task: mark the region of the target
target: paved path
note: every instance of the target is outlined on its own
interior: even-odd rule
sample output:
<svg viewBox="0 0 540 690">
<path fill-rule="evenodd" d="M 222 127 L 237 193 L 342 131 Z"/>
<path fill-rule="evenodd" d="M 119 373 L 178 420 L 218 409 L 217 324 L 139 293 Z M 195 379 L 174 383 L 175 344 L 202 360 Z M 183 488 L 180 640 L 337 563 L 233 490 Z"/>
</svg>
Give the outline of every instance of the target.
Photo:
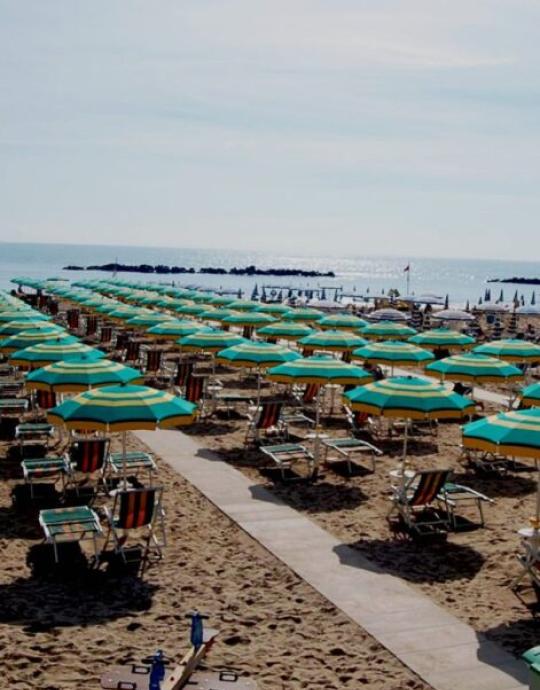
<svg viewBox="0 0 540 690">
<path fill-rule="evenodd" d="M 524 690 L 527 672 L 524 664 L 435 604 L 427 597 L 411 588 L 400 579 L 387 574 L 353 549 L 341 543 L 331 535 L 277 498 L 262 486 L 254 484 L 242 474 L 209 451 L 202 449 L 189 437 L 177 431 L 137 432 L 137 437 L 184 477 L 224 513 L 268 550 L 352 619 L 436 690 Z"/>
</svg>

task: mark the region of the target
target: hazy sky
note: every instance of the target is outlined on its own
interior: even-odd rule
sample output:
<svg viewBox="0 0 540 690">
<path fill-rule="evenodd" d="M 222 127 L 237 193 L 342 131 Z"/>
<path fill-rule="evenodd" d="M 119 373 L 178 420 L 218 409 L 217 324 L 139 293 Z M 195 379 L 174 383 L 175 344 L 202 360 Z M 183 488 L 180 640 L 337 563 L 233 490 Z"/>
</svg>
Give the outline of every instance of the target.
<svg viewBox="0 0 540 690">
<path fill-rule="evenodd" d="M 0 239 L 5 240 L 250 248 L 345 254 L 388 254 L 538 258 L 540 243 L 540 49 L 538 40 L 539 0 L 277 0 L 0 0 Z"/>
</svg>

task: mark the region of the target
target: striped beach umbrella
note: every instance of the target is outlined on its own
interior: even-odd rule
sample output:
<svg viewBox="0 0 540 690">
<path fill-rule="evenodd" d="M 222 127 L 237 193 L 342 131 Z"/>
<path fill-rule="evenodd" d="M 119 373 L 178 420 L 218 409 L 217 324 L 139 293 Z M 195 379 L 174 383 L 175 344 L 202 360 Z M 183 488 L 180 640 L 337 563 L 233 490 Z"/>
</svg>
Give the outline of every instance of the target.
<svg viewBox="0 0 540 690">
<path fill-rule="evenodd" d="M 264 338 L 291 340 L 297 340 L 314 332 L 313 328 L 305 324 L 299 323 L 279 321 L 265 326 L 261 328 L 257 329 L 257 335 Z"/>
<path fill-rule="evenodd" d="M 277 302 L 271 302 L 269 303 L 263 303 L 259 305 L 255 310 L 259 312 L 268 313 L 277 317 L 281 317 L 282 315 L 290 312 L 292 308 L 290 306 Z"/>
<path fill-rule="evenodd" d="M 7 354 L 20 350 L 39 343 L 52 341 L 56 342 L 69 343 L 78 342 L 77 338 L 69 334 L 63 329 L 54 325 L 52 325 L 47 328 L 42 328 L 25 330 L 13 335 L 0 340 L 0 352 Z"/>
<path fill-rule="evenodd" d="M 438 328 L 416 334 L 408 339 L 408 342 L 434 350 L 438 349 L 455 350 L 460 350 L 468 348 L 475 343 L 475 339 L 471 337 L 453 330 L 445 328 Z"/>
<path fill-rule="evenodd" d="M 133 383 L 139 383 L 143 378 L 143 374 L 135 369 L 105 358 L 97 360 L 83 356 L 75 360 L 60 361 L 32 371 L 26 375 L 26 387 L 31 390 L 35 389 L 47 390 L 57 392 L 78 392 L 97 387 Z"/>
<path fill-rule="evenodd" d="M 57 334 L 58 333 L 66 332 L 64 328 L 52 322 L 43 320 L 16 320 L 0 325 L 0 337 L 4 338 L 10 336 L 19 334 L 23 331 L 39 329 L 47 331 L 50 329 L 56 329 Z"/>
<path fill-rule="evenodd" d="M 366 344 L 366 340 L 358 335 L 346 331 L 332 330 L 328 330 L 313 333 L 304 337 L 297 342 L 305 348 L 316 350 L 325 350 L 339 352 L 350 352 L 356 348 Z"/>
<path fill-rule="evenodd" d="M 429 361 L 434 360 L 434 355 L 429 351 L 406 342 L 386 340 L 382 342 L 373 342 L 353 351 L 352 356 L 355 359 L 361 359 L 371 364 L 379 364 L 391 367 L 392 375 L 395 366 L 412 366 Z"/>
<path fill-rule="evenodd" d="M 269 314 L 252 311 L 245 311 L 243 312 L 235 313 L 223 319 L 224 324 L 239 326 L 249 326 L 256 327 L 275 322 L 275 318 Z"/>
<path fill-rule="evenodd" d="M 206 352 L 215 353 L 226 348 L 246 342 L 243 337 L 228 331 L 208 329 L 204 329 L 196 333 L 181 338 L 176 341 L 181 347 L 183 351 L 190 352 Z"/>
<path fill-rule="evenodd" d="M 317 322 L 317 326 L 323 329 L 335 329 L 354 330 L 362 328 L 368 325 L 368 322 L 353 314 L 341 313 L 339 314 L 333 314 L 325 316 Z"/>
<path fill-rule="evenodd" d="M 129 326 L 141 328 L 147 328 L 163 322 L 170 321 L 170 314 L 165 314 L 161 312 L 151 312 L 136 315 L 126 321 L 126 325 Z"/>
<path fill-rule="evenodd" d="M 402 323 L 391 321 L 378 321 L 380 322 L 370 324 L 362 328 L 358 331 L 362 337 L 375 340 L 396 340 L 408 338 L 415 335 L 416 331 L 412 328 Z"/>
<path fill-rule="evenodd" d="M 238 311 L 254 311 L 258 309 L 262 303 L 252 300 L 235 299 L 228 304 L 228 308 Z"/>
<path fill-rule="evenodd" d="M 105 357 L 105 353 L 95 348 L 86 345 L 80 342 L 65 343 L 59 342 L 48 342 L 34 345 L 12 353 L 9 358 L 10 363 L 17 366 L 31 368 L 38 368 L 57 361 L 67 360 L 83 356 L 95 359 L 100 359 Z"/>
<path fill-rule="evenodd" d="M 153 338 L 165 340 L 187 336 L 201 331 L 207 329 L 203 324 L 193 320 L 173 320 L 161 321 L 147 329 L 147 334 Z"/>
<path fill-rule="evenodd" d="M 284 314 L 282 318 L 286 321 L 298 321 L 308 323 L 313 323 L 319 321 L 325 316 L 323 312 L 319 310 L 306 307 L 297 307 Z"/>
<path fill-rule="evenodd" d="M 191 303 L 193 304 L 188 304 L 172 309 L 177 313 L 186 316 L 198 316 L 199 314 L 208 310 L 209 306 L 205 304 L 199 304 Z"/>
<path fill-rule="evenodd" d="M 387 322 L 406 322 L 409 318 L 407 313 L 394 308 L 387 307 L 389 308 L 382 308 L 371 312 L 368 316 L 370 321 Z"/>
<path fill-rule="evenodd" d="M 521 404 L 526 407 L 540 407 L 540 383 L 534 383 L 524 388 L 521 393 Z"/>
<path fill-rule="evenodd" d="M 199 319 L 206 321 L 222 322 L 228 317 L 234 314 L 239 313 L 227 308 L 214 308 L 212 307 L 203 312 L 201 312 L 198 316 Z"/>
<path fill-rule="evenodd" d="M 12 321 L 31 321 L 35 320 L 44 321 L 48 321 L 52 318 L 38 311 L 31 309 L 21 309 L 15 310 L 11 305 L 9 310 L 0 311 L 0 323 L 8 323 Z"/>
<path fill-rule="evenodd" d="M 518 368 L 497 358 L 475 353 L 461 353 L 428 364 L 425 368 L 426 374 L 439 377 L 443 380 L 456 381 L 468 381 L 473 383 L 484 382 L 497 382 L 515 380 L 523 377 L 523 372 Z"/>
<path fill-rule="evenodd" d="M 218 307 L 227 306 L 235 300 L 235 296 L 220 295 L 216 295 L 209 298 L 207 302 L 210 305 Z"/>
<path fill-rule="evenodd" d="M 473 350 L 475 353 L 487 355 L 501 359 L 510 362 L 529 362 L 540 361 L 540 345 L 523 340 L 517 339 L 504 339 L 486 343 L 476 346 Z"/>
</svg>

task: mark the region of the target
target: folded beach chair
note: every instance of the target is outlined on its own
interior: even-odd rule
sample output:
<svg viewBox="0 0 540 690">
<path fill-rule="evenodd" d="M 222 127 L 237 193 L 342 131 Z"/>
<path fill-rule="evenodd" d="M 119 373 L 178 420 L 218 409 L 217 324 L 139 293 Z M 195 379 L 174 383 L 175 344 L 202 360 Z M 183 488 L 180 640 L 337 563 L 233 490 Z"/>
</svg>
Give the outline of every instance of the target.
<svg viewBox="0 0 540 690">
<path fill-rule="evenodd" d="M 296 403 L 305 408 L 313 408 L 316 403 L 318 394 L 320 390 L 320 384 L 316 383 L 310 383 L 300 387 L 293 387 L 293 397 Z"/>
<path fill-rule="evenodd" d="M 106 438 L 78 438 L 72 443 L 68 452 L 68 485 L 73 485 L 78 493 L 79 486 L 77 482 L 77 475 L 83 475 L 87 478 L 97 472 L 103 474 L 109 450 L 110 440 Z"/>
<path fill-rule="evenodd" d="M 57 405 L 57 397 L 55 391 L 41 390 L 37 390 L 35 396 L 35 402 L 37 407 L 42 410 L 47 410 L 52 408 Z"/>
<path fill-rule="evenodd" d="M 182 389 L 186 384 L 188 378 L 192 375 L 194 367 L 194 361 L 190 359 L 183 358 L 178 361 L 177 369 L 174 380 L 174 385 Z"/>
<path fill-rule="evenodd" d="M 471 488 L 450 481 L 445 483 L 440 490 L 438 497 L 448 516 L 453 529 L 458 529 L 458 516 L 456 516 L 456 511 L 461 505 L 472 504 L 477 508 L 479 515 L 479 519 L 478 526 L 483 527 L 485 523 L 483 509 L 483 503 L 494 503 L 494 501 L 485 495 Z"/>
<path fill-rule="evenodd" d="M 348 423 L 354 436 L 358 436 L 362 434 L 368 434 L 372 439 L 380 440 L 382 436 L 379 424 L 375 422 L 371 416 L 368 413 L 360 411 L 354 411 L 345 405 L 345 411 Z"/>
<path fill-rule="evenodd" d="M 87 506 L 41 510 L 39 516 L 39 523 L 44 533 L 44 541 L 53 545 L 55 562 L 59 563 L 58 547 L 59 543 L 92 539 L 94 544 L 94 552 L 97 558 L 98 551 L 97 546 L 97 537 L 102 531 L 97 514 Z"/>
<path fill-rule="evenodd" d="M 452 475 L 452 469 L 419 471 L 396 487 L 391 498 L 392 506 L 387 516 L 389 520 L 395 511 L 408 529 L 419 535 L 430 535 L 447 532 L 449 528 L 449 517 L 436 509 L 441 491 Z"/>
<path fill-rule="evenodd" d="M 286 470 L 290 470 L 297 462 L 306 462 L 311 477 L 315 467 L 315 459 L 312 453 L 304 446 L 300 444 L 286 443 L 284 444 L 260 446 L 260 450 L 268 457 L 272 460 L 273 464 L 269 469 L 279 468 L 282 480 L 286 481 Z"/>
<path fill-rule="evenodd" d="M 125 471 L 127 476 L 133 476 L 137 477 L 142 473 L 148 473 L 148 485 L 152 487 L 154 473 L 157 472 L 157 467 L 152 454 L 142 451 L 129 451 L 125 455 L 121 452 L 108 453 L 107 461 L 104 473 L 107 483 L 113 477 L 122 477 Z"/>
<path fill-rule="evenodd" d="M 86 336 L 93 336 L 96 334 L 98 326 L 98 321 L 97 317 L 93 316 L 87 316 L 86 321 L 86 328 L 85 332 Z"/>
<path fill-rule="evenodd" d="M 144 373 L 147 375 L 156 375 L 161 371 L 162 367 L 162 356 L 163 354 L 161 350 L 156 350 L 152 349 L 146 351 L 146 359 L 144 367 Z"/>
<path fill-rule="evenodd" d="M 111 342 L 113 333 L 113 330 L 111 326 L 102 326 L 100 332 L 100 343 L 103 344 L 107 344 Z"/>
<path fill-rule="evenodd" d="M 126 348 L 129 338 L 127 334 L 122 332 L 120 332 L 116 334 L 115 346 L 115 350 L 118 351 L 122 351 Z"/>
<path fill-rule="evenodd" d="M 158 557 L 162 557 L 162 550 L 166 545 L 164 513 L 162 506 L 163 487 L 142 488 L 121 490 L 115 493 L 113 509 L 105 508 L 108 525 L 108 529 L 103 548 L 105 552 L 111 536 L 114 542 L 115 552 L 120 554 L 125 563 L 128 563 L 125 547 L 129 531 L 142 531 L 147 534 L 141 559 L 143 567 L 151 551 L 155 551 Z"/>
<path fill-rule="evenodd" d="M 282 401 L 266 401 L 261 403 L 254 413 L 248 416 L 248 424 L 245 439 L 245 445 L 260 442 L 262 432 L 265 437 L 273 436 L 283 437 L 287 434 L 285 426 L 280 418 L 283 406 Z"/>
<path fill-rule="evenodd" d="M 376 458 L 383 455 L 381 450 L 369 442 L 352 437 L 346 438 L 329 438 L 322 441 L 325 448 L 325 456 L 324 461 L 327 466 L 331 466 L 332 463 L 338 461 L 346 461 L 348 472 L 352 475 L 352 466 L 353 458 L 359 455 L 362 456 L 368 455 L 370 459 L 372 472 L 376 471 Z M 329 451 L 334 451 L 334 457 L 329 457 Z"/>
<path fill-rule="evenodd" d="M 135 364 L 140 361 L 140 342 L 131 340 L 127 342 L 126 351 L 124 359 L 125 362 Z"/>
<path fill-rule="evenodd" d="M 76 309 L 69 309 L 66 314 L 67 318 L 67 325 L 70 330 L 76 330 L 79 328 L 79 324 L 80 310 Z"/>
<path fill-rule="evenodd" d="M 184 389 L 184 398 L 190 402 L 198 404 L 202 407 L 204 406 L 206 380 L 206 376 L 196 375 L 192 373 L 187 378 Z"/>
<path fill-rule="evenodd" d="M 64 490 L 65 478 L 69 468 L 68 468 L 65 456 L 46 456 L 42 458 L 26 459 L 21 462 L 25 483 L 29 485 L 31 498 L 34 498 L 34 481 L 38 481 L 46 478 L 49 479 L 53 478 L 56 481 L 59 477 L 62 481 L 62 487 Z"/>
</svg>

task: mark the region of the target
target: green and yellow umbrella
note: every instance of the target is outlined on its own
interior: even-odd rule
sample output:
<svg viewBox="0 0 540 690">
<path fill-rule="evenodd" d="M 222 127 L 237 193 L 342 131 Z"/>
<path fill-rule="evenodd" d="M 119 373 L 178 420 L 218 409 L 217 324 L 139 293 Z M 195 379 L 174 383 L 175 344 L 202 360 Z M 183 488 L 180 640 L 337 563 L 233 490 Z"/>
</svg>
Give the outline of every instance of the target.
<svg viewBox="0 0 540 690">
<path fill-rule="evenodd" d="M 425 368 L 426 374 L 439 377 L 443 380 L 458 381 L 468 381 L 473 383 L 482 382 L 497 382 L 515 380 L 523 377 L 523 372 L 518 368 L 497 358 L 475 353 L 461 353 L 428 364 Z"/>
<path fill-rule="evenodd" d="M 215 295 L 217 296 L 210 297 L 207 301 L 208 304 L 216 307 L 227 306 L 232 302 L 235 301 L 235 297 L 231 296 L 221 295 Z"/>
<path fill-rule="evenodd" d="M 223 322 L 227 318 L 232 315 L 239 313 L 234 311 L 227 308 L 212 308 L 198 314 L 198 318 L 205 321 Z"/>
<path fill-rule="evenodd" d="M 540 361 L 540 345 L 523 340 L 517 339 L 503 339 L 482 344 L 472 349 L 475 353 L 487 355 L 511 362 L 529 362 Z"/>
<path fill-rule="evenodd" d="M 66 332 L 64 328 L 49 321 L 37 320 L 22 320 L 24 321 L 15 320 L 6 323 L 0 326 L 0 336 L 3 338 L 19 334 L 23 331 L 39 329 L 47 332 L 51 329 L 56 329 L 57 334 L 58 333 Z"/>
<path fill-rule="evenodd" d="M 346 331 L 334 330 L 325 330 L 327 331 L 316 332 L 306 336 L 299 340 L 299 344 L 306 348 L 339 352 L 350 352 L 359 347 L 367 343 L 362 337 Z"/>
<path fill-rule="evenodd" d="M 257 335 L 264 338 L 291 340 L 295 341 L 314 332 L 313 328 L 302 323 L 287 322 L 279 321 L 257 329 Z"/>
<path fill-rule="evenodd" d="M 223 319 L 223 323 L 230 325 L 241 326 L 252 326 L 256 327 L 275 322 L 277 320 L 269 314 L 251 311 L 242 312 L 233 314 Z"/>
<path fill-rule="evenodd" d="M 353 314 L 341 313 L 339 314 L 333 314 L 325 316 L 317 322 L 317 326 L 323 329 L 331 329 L 356 330 L 367 326 L 368 322 Z"/>
<path fill-rule="evenodd" d="M 521 393 L 521 404 L 526 407 L 540 407 L 540 383 L 534 383 L 524 388 Z"/>
<path fill-rule="evenodd" d="M 368 339 L 379 340 L 396 340 L 408 338 L 415 335 L 416 331 L 412 328 L 399 322 L 391 321 L 378 321 L 380 322 L 370 324 L 364 327 L 359 329 L 360 335 Z"/>
<path fill-rule="evenodd" d="M 253 300 L 236 299 L 232 301 L 228 304 L 228 308 L 238 311 L 253 311 L 257 309 L 261 306 L 261 303 Z"/>
<path fill-rule="evenodd" d="M 78 359 L 56 362 L 42 368 L 32 371 L 26 375 L 26 387 L 31 390 L 35 389 L 59 392 L 78 392 L 97 387 L 142 382 L 143 374 L 138 370 L 104 358 L 96 360 L 82 356 Z"/>
<path fill-rule="evenodd" d="M 450 351 L 466 349 L 475 343 L 475 339 L 471 337 L 453 330 L 445 328 L 437 328 L 417 334 L 409 338 L 407 342 L 434 350 L 441 349 L 445 349 Z"/>
<path fill-rule="evenodd" d="M 261 303 L 256 309 L 256 311 L 264 313 L 268 313 L 277 317 L 281 317 L 282 315 L 290 312 L 292 308 L 290 306 L 277 302 L 271 302 L 269 303 Z"/>
<path fill-rule="evenodd" d="M 9 360 L 10 363 L 17 366 L 31 368 L 38 368 L 50 364 L 54 362 L 76 358 L 83 356 L 95 359 L 100 359 L 105 357 L 105 353 L 97 349 L 86 345 L 78 341 L 70 343 L 56 342 L 51 341 L 46 343 L 37 344 L 15 352 L 10 355 Z"/>
<path fill-rule="evenodd" d="M 202 313 L 208 310 L 208 305 L 200 303 L 202 304 L 189 304 L 174 308 L 174 312 L 187 316 L 197 316 Z"/>
<path fill-rule="evenodd" d="M 198 351 L 214 353 L 229 347 L 246 342 L 246 339 L 236 334 L 227 331 L 207 329 L 205 329 L 198 332 L 179 339 L 176 342 L 181 346 L 183 351 L 192 352 Z"/>
<path fill-rule="evenodd" d="M 0 352 L 7 354 L 26 348 L 32 345 L 50 341 L 68 343 L 78 342 L 77 338 L 69 334 L 63 329 L 54 325 L 52 325 L 47 328 L 29 329 L 0 340 Z"/>
<path fill-rule="evenodd" d="M 126 321 L 126 325 L 129 326 L 141 328 L 147 328 L 163 322 L 170 321 L 170 315 L 159 312 L 152 312 L 148 313 L 144 313 L 134 316 Z"/>
<path fill-rule="evenodd" d="M 162 321 L 148 328 L 147 333 L 151 337 L 164 340 L 175 339 L 193 334 L 205 329 L 206 328 L 203 324 L 193 320 L 189 320 L 174 320 Z"/>
<path fill-rule="evenodd" d="M 8 323 L 14 321 L 32 321 L 36 320 L 43 321 L 49 321 L 50 317 L 32 309 L 24 309 L 16 310 L 12 307 L 8 310 L 0 311 L 0 323 Z"/>
<path fill-rule="evenodd" d="M 312 323 L 320 321 L 325 316 L 323 312 L 316 309 L 305 307 L 297 307 L 284 314 L 282 318 L 286 321 L 298 321 L 308 323 Z"/>
<path fill-rule="evenodd" d="M 352 356 L 356 359 L 361 359 L 371 364 L 379 364 L 391 367 L 393 376 L 394 366 L 412 366 L 429 361 L 434 359 L 434 355 L 430 352 L 407 342 L 386 340 L 382 342 L 373 342 L 353 351 Z"/>
</svg>

